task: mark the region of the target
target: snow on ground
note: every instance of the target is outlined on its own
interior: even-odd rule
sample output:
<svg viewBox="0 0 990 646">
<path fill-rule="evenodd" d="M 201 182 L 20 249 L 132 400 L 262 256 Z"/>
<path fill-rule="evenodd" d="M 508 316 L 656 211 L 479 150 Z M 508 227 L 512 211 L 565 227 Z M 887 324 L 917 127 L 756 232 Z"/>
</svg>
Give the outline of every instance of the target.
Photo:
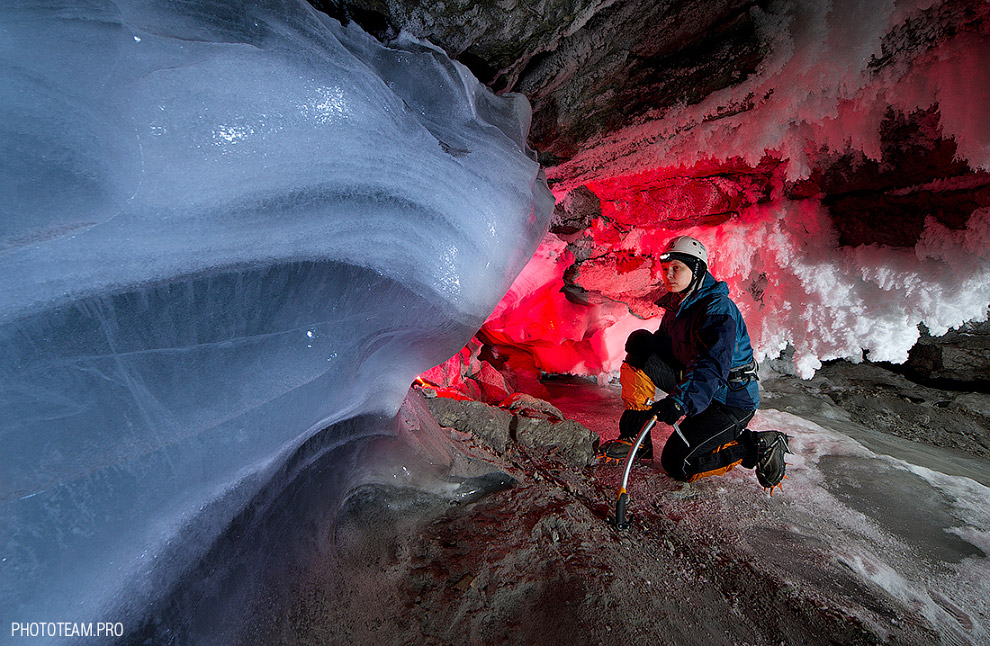
<svg viewBox="0 0 990 646">
<path fill-rule="evenodd" d="M 764 408 L 749 425 L 753 430 L 781 430 L 792 436 L 787 480 L 771 499 L 756 495 L 759 489 L 752 471 L 737 469 L 722 478 L 712 478 L 681 486 L 643 467 L 632 471 L 630 514 L 638 508 L 677 506 L 686 499 L 699 506 L 683 518 L 700 532 L 715 524 L 740 538 L 738 549 L 783 571 L 788 585 L 830 590 L 842 579 L 851 579 L 874 595 L 887 596 L 904 613 L 889 620 L 915 622 L 932 627 L 946 643 L 988 643 L 990 630 L 990 488 L 970 478 L 947 474 L 869 449 L 845 433 L 782 411 Z M 614 424 L 599 431 L 607 438 L 617 435 Z M 655 451 L 672 431 L 655 438 Z M 933 454 L 937 464 L 938 447 L 919 447 Z M 568 414 L 587 415 L 580 404 Z M 884 633 L 882 622 L 874 624 L 878 633 Z M 658 490 L 657 477 L 668 481 Z M 867 625 L 875 620 L 860 616 Z"/>
<path fill-rule="evenodd" d="M 381 504 L 351 505 L 339 522 L 335 561 L 300 579 L 286 625 L 269 643 L 312 644 L 374 636 L 379 643 L 586 644 L 634 642 L 672 644 L 876 644 L 984 644 L 990 642 L 990 488 L 971 478 L 948 475 L 872 449 L 837 429 L 850 427 L 850 421 L 817 423 L 787 412 L 765 409 L 750 424 L 755 430 L 780 429 L 792 435 L 789 475 L 783 490 L 767 496 L 747 469 L 686 485 L 673 481 L 647 461 L 636 466 L 630 477 L 629 529 L 620 532 L 609 525 L 622 467 L 573 468 L 511 446 L 504 455 L 486 457 L 491 467 L 515 477 L 515 485 L 470 503 L 424 505 L 421 494 L 376 492 Z M 614 389 L 585 384 L 551 384 L 544 394 L 567 414 L 606 436 L 614 435 L 618 409 Z M 402 529 L 389 531 L 380 518 L 404 510 Z M 468 446 L 477 459 L 478 444 L 454 432 L 450 450 Z M 940 462 L 941 448 L 917 445 L 917 455 L 934 454 L 929 464 Z M 407 509 L 425 512 L 418 528 L 411 527 Z"/>
<path fill-rule="evenodd" d="M 796 575 L 794 584 L 828 587 L 837 575 L 851 573 L 876 594 L 888 594 L 904 609 L 904 616 L 892 620 L 924 622 L 933 627 L 947 643 L 985 643 L 990 638 L 987 600 L 990 594 L 990 489 L 968 478 L 952 477 L 891 457 L 874 453 L 846 435 L 782 411 L 761 411 L 750 426 L 756 430 L 780 429 L 792 435 L 789 474 L 785 489 L 774 497 L 774 521 L 788 533 L 785 550 L 768 550 L 765 554 L 786 569 L 797 552 L 819 566 Z M 699 496 L 712 491 L 725 497 L 729 507 L 745 504 L 750 496 L 753 477 L 748 471 L 734 472 L 720 482 L 698 483 Z M 729 521 L 743 534 L 753 537 L 753 553 L 758 555 L 767 547 L 756 542 L 760 534 L 760 518 L 744 514 Z"/>
</svg>

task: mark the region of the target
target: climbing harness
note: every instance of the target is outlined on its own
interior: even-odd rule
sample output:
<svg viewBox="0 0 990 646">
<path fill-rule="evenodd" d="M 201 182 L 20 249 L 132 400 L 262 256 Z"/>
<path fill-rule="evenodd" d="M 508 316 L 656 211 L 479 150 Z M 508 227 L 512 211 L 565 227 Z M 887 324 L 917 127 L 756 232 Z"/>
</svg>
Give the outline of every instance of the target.
<svg viewBox="0 0 990 646">
<path fill-rule="evenodd" d="M 728 382 L 733 384 L 748 383 L 753 380 L 759 380 L 759 365 L 754 359 L 747 364 L 731 370 L 728 377 Z"/>
</svg>

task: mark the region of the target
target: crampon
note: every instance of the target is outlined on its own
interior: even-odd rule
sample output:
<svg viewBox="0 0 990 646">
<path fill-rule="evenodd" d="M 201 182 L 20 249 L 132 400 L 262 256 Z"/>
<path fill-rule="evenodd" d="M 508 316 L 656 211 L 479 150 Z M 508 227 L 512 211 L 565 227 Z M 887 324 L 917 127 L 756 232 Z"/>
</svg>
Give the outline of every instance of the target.
<svg viewBox="0 0 990 646">
<path fill-rule="evenodd" d="M 595 463 L 600 465 L 605 464 L 620 464 L 625 462 L 634 443 L 634 439 L 626 438 L 620 438 L 607 442 L 601 447 L 596 455 Z M 652 446 L 645 446 L 641 445 L 635 457 L 636 460 L 653 459 Z"/>
<path fill-rule="evenodd" d="M 775 488 L 782 489 L 782 480 L 787 478 L 785 473 L 787 464 L 784 459 L 785 454 L 790 452 L 788 444 L 791 437 L 779 431 L 767 431 L 759 433 L 758 444 L 758 460 L 755 469 L 758 481 L 763 488 L 769 491 L 772 497 Z"/>
</svg>

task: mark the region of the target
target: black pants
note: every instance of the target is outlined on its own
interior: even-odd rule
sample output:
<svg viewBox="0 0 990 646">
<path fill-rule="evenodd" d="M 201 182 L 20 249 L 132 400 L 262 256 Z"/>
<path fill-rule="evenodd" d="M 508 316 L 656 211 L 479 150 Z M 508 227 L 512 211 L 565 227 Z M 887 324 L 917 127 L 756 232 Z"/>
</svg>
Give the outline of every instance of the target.
<svg viewBox="0 0 990 646">
<path fill-rule="evenodd" d="M 706 474 L 715 474 L 740 461 L 746 469 L 755 466 L 757 453 L 756 434 L 745 427 L 756 411 L 735 408 L 713 401 L 705 410 L 684 420 L 679 427 L 687 443 L 676 433 L 670 436 L 664 446 L 661 457 L 661 465 L 673 479 L 687 481 Z M 655 353 L 641 367 L 661 390 L 669 393 L 677 383 L 677 376 L 674 370 Z M 626 410 L 620 420 L 620 436 L 634 438 L 651 415 L 646 411 Z"/>
<path fill-rule="evenodd" d="M 661 456 L 661 465 L 672 478 L 686 481 L 705 474 L 713 475 L 732 465 L 741 461 L 743 466 L 750 468 L 756 464 L 756 435 L 745 426 L 756 412 L 733 408 L 714 401 L 709 407 L 699 414 L 684 420 L 680 425 L 680 430 L 687 440 L 687 444 L 675 433 L 668 438 Z"/>
</svg>

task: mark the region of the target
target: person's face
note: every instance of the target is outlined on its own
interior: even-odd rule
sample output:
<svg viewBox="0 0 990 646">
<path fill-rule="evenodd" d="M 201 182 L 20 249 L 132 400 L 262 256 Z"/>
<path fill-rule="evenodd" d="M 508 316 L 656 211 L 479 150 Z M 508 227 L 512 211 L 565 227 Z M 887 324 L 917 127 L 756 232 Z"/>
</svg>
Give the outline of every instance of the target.
<svg viewBox="0 0 990 646">
<path fill-rule="evenodd" d="M 691 269 L 684 263 L 675 259 L 661 264 L 662 272 L 662 279 L 667 290 L 673 293 L 679 293 L 687 289 L 690 284 L 693 277 Z"/>
</svg>

